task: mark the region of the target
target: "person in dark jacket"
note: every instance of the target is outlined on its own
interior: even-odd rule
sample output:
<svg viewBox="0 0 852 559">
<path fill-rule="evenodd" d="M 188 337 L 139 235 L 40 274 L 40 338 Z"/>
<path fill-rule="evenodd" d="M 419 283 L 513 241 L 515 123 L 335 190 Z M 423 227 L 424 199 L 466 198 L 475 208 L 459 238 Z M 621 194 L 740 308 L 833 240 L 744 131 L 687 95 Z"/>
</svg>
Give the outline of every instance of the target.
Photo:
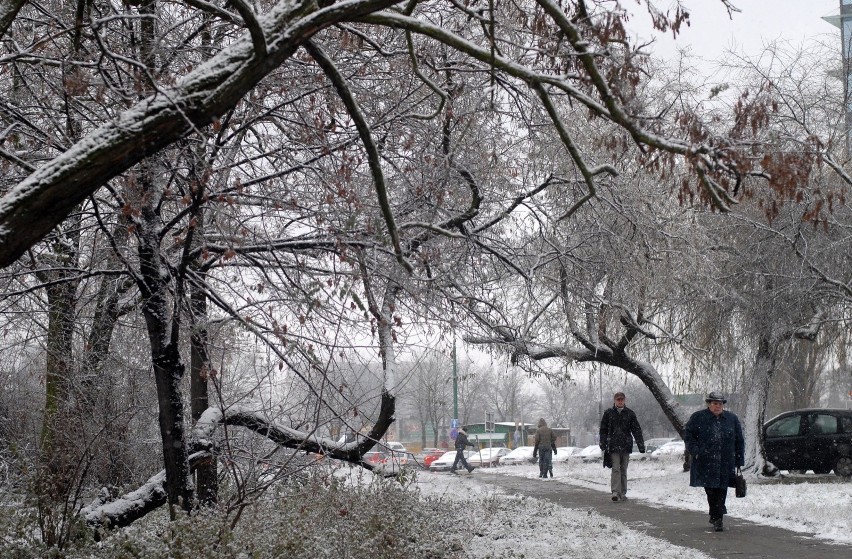
<svg viewBox="0 0 852 559">
<path fill-rule="evenodd" d="M 466 430 L 463 426 L 459 431 L 455 440 L 455 448 L 457 453 L 453 464 L 450 470 L 451 473 L 455 473 L 459 463 L 470 473 L 476 468 L 469 465 L 464 455 L 464 451 L 467 446 L 474 447 L 473 443 L 469 442 Z"/>
<path fill-rule="evenodd" d="M 552 455 L 556 453 L 556 435 L 547 424 L 544 418 L 540 418 L 538 422 L 538 427 L 534 437 L 534 446 L 533 457 L 539 456 L 540 478 L 547 478 L 548 474 L 553 478 L 552 467 Z"/>
<path fill-rule="evenodd" d="M 632 450 L 634 438 L 639 451 L 644 454 L 645 450 L 644 440 L 641 428 L 635 413 L 630 409 L 626 407 L 626 398 L 624 392 L 615 392 L 614 397 L 614 405 L 605 411 L 600 424 L 599 443 L 604 456 L 604 467 L 612 467 L 611 480 L 612 501 L 626 501 L 627 483 L 627 472 L 630 454 Z"/>
<path fill-rule="evenodd" d="M 740 421 L 736 415 L 723 409 L 726 399 L 722 392 L 712 391 L 706 397 L 707 408 L 693 413 L 685 427 L 684 438 L 686 449 L 691 457 L 690 474 L 690 487 L 704 487 L 707 497 L 711 522 L 714 526 L 715 531 L 723 531 L 723 515 L 727 512 L 726 507 L 727 488 L 735 486 L 736 471 L 744 465 L 744 439 Z"/>
</svg>

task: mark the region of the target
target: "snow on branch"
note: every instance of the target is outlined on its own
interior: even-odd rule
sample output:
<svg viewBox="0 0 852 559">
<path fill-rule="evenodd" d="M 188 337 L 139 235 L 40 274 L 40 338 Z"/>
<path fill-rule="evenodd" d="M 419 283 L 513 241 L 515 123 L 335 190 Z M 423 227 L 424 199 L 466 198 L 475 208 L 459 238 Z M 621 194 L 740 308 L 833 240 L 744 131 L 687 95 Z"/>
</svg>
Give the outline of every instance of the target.
<svg viewBox="0 0 852 559">
<path fill-rule="evenodd" d="M 359 442 L 339 443 L 331 439 L 316 436 L 269 421 L 263 414 L 252 410 L 244 406 L 232 406 L 223 411 L 218 408 L 209 408 L 201 416 L 191 436 L 201 446 L 208 445 L 218 425 L 240 426 L 251 430 L 282 446 L 308 452 L 323 454 L 328 457 L 360 464 L 369 469 L 373 469 L 372 465 L 361 463 L 361 456 L 375 445 L 394 421 L 395 398 L 387 392 L 383 392 L 379 418 L 371 431 L 363 438 L 359 437 Z"/>
<path fill-rule="evenodd" d="M 306 0 L 292 1 L 282 0 L 257 20 L 254 36 L 242 37 L 194 69 L 171 87 L 162 89 L 94 130 L 61 154 L 48 161 L 15 186 L 0 199 L 0 267 L 7 266 L 61 222 L 74 207 L 110 180 L 142 160 L 215 120 L 233 107 L 262 79 L 289 58 L 311 36 L 322 29 L 392 5 L 399 0 L 344 0 L 322 9 Z M 267 56 L 258 56 L 259 32 L 265 37 Z"/>
<path fill-rule="evenodd" d="M 127 526 L 167 502 L 166 480 L 166 472 L 163 470 L 150 478 L 139 488 L 112 501 L 106 488 L 102 489 L 96 500 L 81 509 L 80 513 L 89 526 L 101 526 L 111 528 Z"/>
<path fill-rule="evenodd" d="M 379 417 L 367 436 L 358 438 L 360 442 L 338 443 L 328 438 L 320 437 L 271 422 L 261 414 L 244 406 L 232 406 L 223 412 L 220 408 L 208 408 L 201 416 L 191 434 L 193 453 L 188 459 L 191 470 L 210 456 L 210 451 L 213 447 L 212 439 L 218 426 L 223 425 L 244 427 L 268 438 L 279 445 L 304 451 L 323 454 L 328 457 L 359 464 L 366 469 L 373 470 L 375 466 L 361 461 L 361 457 L 381 439 L 394 420 L 395 397 L 384 390 L 382 394 Z M 150 478 L 139 488 L 116 499 L 112 499 L 105 488 L 94 501 L 81 509 L 80 513 L 90 527 L 124 528 L 167 502 L 166 475 L 164 470 Z"/>
</svg>

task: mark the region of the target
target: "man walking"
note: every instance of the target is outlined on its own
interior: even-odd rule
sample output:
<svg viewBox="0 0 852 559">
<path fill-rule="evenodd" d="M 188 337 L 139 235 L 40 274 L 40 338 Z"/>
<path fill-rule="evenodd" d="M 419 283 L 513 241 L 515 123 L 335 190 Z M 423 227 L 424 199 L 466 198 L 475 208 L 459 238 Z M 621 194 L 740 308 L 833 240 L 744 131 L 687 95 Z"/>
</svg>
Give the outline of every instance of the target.
<svg viewBox="0 0 852 559">
<path fill-rule="evenodd" d="M 708 501 L 710 520 L 717 532 L 723 531 L 723 515 L 727 512 L 726 505 L 727 487 L 735 485 L 735 469 L 741 468 L 744 463 L 744 439 L 740 421 L 736 415 L 723 409 L 726 399 L 722 392 L 712 391 L 706 397 L 707 408 L 693 413 L 684 429 L 684 440 L 687 451 L 691 457 L 690 474 L 690 487 L 704 487 Z"/>
<path fill-rule="evenodd" d="M 624 392 L 615 392 L 614 397 L 614 405 L 605 411 L 601 420 L 599 437 L 600 447 L 604 455 L 604 466 L 612 467 L 611 478 L 612 501 L 626 501 L 628 464 L 634 438 L 640 453 L 645 453 L 645 447 L 642 431 L 635 413 L 625 405 L 626 400 Z"/>
<path fill-rule="evenodd" d="M 462 427 L 459 431 L 455 440 L 456 457 L 452 466 L 450 472 L 455 474 L 459 463 L 470 473 L 476 468 L 469 465 L 464 455 L 465 448 L 468 446 L 474 447 L 474 444 L 469 442 L 465 427 Z"/>
<path fill-rule="evenodd" d="M 533 457 L 535 458 L 537 454 L 539 458 L 540 474 L 539 478 L 547 478 L 548 472 L 553 478 L 552 467 L 552 454 L 556 452 L 556 438 L 555 434 L 547 424 L 544 418 L 540 418 L 538 422 L 538 427 L 534 437 L 534 446 Z"/>
</svg>

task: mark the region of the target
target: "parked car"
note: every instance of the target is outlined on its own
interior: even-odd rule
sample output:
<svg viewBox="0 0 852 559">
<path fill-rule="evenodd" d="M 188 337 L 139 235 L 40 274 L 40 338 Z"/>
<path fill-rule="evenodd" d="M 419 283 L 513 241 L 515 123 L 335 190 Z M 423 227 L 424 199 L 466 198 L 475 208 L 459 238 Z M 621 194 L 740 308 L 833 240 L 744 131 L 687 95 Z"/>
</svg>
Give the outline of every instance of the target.
<svg viewBox="0 0 852 559">
<path fill-rule="evenodd" d="M 384 445 L 388 448 L 393 451 L 402 453 L 406 453 L 408 452 L 406 448 L 402 443 L 394 441 L 389 441 Z"/>
<path fill-rule="evenodd" d="M 456 451 L 449 451 L 451 452 L 446 452 L 439 458 L 432 462 L 429 468 L 430 472 L 447 471 L 451 468 L 456 456 Z M 465 458 L 469 461 L 474 452 L 472 451 L 465 451 Z"/>
<path fill-rule="evenodd" d="M 646 441 L 645 446 L 646 453 L 640 453 L 635 443 L 630 454 L 630 460 L 646 460 L 650 458 L 653 452 L 657 450 L 659 446 L 655 444 L 650 444 Z M 664 439 L 668 442 L 670 439 Z M 651 439 L 654 440 L 661 440 L 659 439 Z"/>
<path fill-rule="evenodd" d="M 509 465 L 530 464 L 535 463 L 536 459 L 533 459 L 532 455 L 535 447 L 529 446 L 520 446 L 499 459 L 499 465 Z"/>
<path fill-rule="evenodd" d="M 812 470 L 818 474 L 829 473 L 832 469 L 838 476 L 847 477 L 852 476 L 852 410 L 836 409 L 801 409 L 780 414 L 765 423 L 764 428 L 766 459 L 781 470 Z"/>
<path fill-rule="evenodd" d="M 394 441 L 390 441 L 384 444 L 384 445 L 390 455 L 392 462 L 398 466 L 402 467 L 415 464 L 414 457 L 406 448 L 402 443 Z"/>
<path fill-rule="evenodd" d="M 595 444 L 594 445 L 590 445 L 582 449 L 577 455 L 583 462 L 591 462 L 600 461 L 603 455 L 602 451 L 599 445 Z"/>
<path fill-rule="evenodd" d="M 433 462 L 444 455 L 448 451 L 438 448 L 424 448 L 421 452 L 416 455 L 416 461 L 422 468 L 428 469 Z"/>
<path fill-rule="evenodd" d="M 473 451 L 470 457 L 466 458 L 469 464 L 474 467 L 485 467 L 498 466 L 500 458 L 501 458 L 507 455 L 511 452 L 508 448 L 502 447 L 493 447 L 489 448 L 485 448 L 478 451 Z"/>
<path fill-rule="evenodd" d="M 646 446 L 646 451 L 648 451 L 648 447 L 652 446 L 656 449 L 669 442 L 676 442 L 682 439 L 675 437 L 677 438 L 652 438 L 644 441 Z"/>
<path fill-rule="evenodd" d="M 389 456 L 388 452 L 382 449 L 379 449 L 374 446 L 372 449 L 365 453 L 362 457 L 362 461 L 370 464 L 376 466 L 386 463 Z"/>
<path fill-rule="evenodd" d="M 579 447 L 570 446 L 568 447 L 557 447 L 557 453 L 553 455 L 552 460 L 554 462 L 565 462 L 576 457 L 583 449 Z"/>
<path fill-rule="evenodd" d="M 685 443 L 679 440 L 675 440 L 664 444 L 655 450 L 650 455 L 651 459 L 682 459 L 685 451 Z"/>
</svg>

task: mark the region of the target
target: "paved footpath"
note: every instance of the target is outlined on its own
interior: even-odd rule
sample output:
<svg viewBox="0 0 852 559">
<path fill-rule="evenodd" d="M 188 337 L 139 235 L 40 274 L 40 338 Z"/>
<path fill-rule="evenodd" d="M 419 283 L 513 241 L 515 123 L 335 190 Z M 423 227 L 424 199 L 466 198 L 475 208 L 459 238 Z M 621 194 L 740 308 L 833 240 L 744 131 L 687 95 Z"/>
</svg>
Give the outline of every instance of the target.
<svg viewBox="0 0 852 559">
<path fill-rule="evenodd" d="M 641 499 L 631 499 L 625 502 L 612 502 L 606 493 L 546 480 L 497 475 L 479 477 L 481 481 L 503 488 L 510 494 L 522 494 L 551 501 L 565 507 L 594 510 L 603 515 L 620 521 L 634 529 L 683 547 L 697 549 L 714 558 L 819 559 L 852 558 L 852 546 L 832 543 L 810 537 L 812 535 L 757 524 L 728 516 L 725 517 L 725 532 L 713 532 L 706 513 L 645 504 Z M 733 500 L 733 490 L 728 499 Z"/>
</svg>

